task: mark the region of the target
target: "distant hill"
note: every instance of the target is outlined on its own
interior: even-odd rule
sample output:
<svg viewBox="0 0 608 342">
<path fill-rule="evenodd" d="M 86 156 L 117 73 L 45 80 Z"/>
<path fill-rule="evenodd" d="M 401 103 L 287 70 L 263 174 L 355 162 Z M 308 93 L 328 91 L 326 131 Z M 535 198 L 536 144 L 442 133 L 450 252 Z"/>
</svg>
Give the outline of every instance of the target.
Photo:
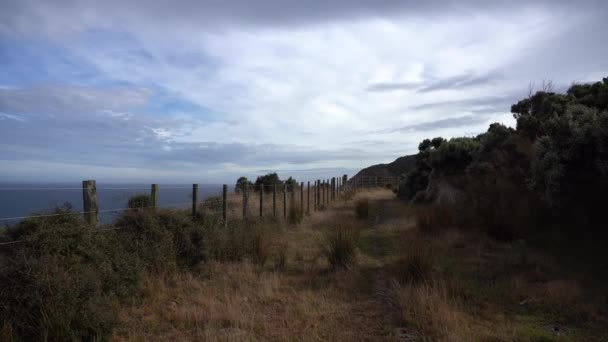
<svg viewBox="0 0 608 342">
<path fill-rule="evenodd" d="M 414 168 L 415 164 L 415 155 L 409 155 L 407 156 L 399 157 L 393 162 L 386 164 L 379 164 L 367 167 L 359 171 L 356 175 L 350 178 L 354 182 L 359 182 L 363 178 L 369 180 L 369 177 L 378 177 L 380 182 L 383 182 L 382 179 L 393 179 L 408 172 Z"/>
</svg>

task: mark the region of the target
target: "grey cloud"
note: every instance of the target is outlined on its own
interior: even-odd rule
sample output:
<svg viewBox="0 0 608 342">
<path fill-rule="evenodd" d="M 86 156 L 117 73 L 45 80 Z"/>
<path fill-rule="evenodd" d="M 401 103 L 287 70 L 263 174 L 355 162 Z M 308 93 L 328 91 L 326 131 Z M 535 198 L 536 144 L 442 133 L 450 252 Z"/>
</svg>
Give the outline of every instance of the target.
<svg viewBox="0 0 608 342">
<path fill-rule="evenodd" d="M 106 112 L 120 112 L 144 105 L 150 94 L 149 90 L 141 89 L 135 89 L 117 88 L 105 90 L 72 86 L 54 85 L 56 86 L 38 86 L 23 88 L 14 88 L 0 89 L 0 112 L 15 114 L 71 114 L 78 115 Z"/>
<path fill-rule="evenodd" d="M 404 126 L 391 130 L 390 132 L 422 131 L 422 132 L 435 130 L 456 127 L 461 127 L 469 125 L 475 125 L 483 122 L 487 120 L 487 118 L 483 116 L 479 115 L 467 115 L 465 116 L 461 116 L 443 119 L 416 124 Z"/>
<path fill-rule="evenodd" d="M 464 110 L 472 112 L 484 113 L 488 113 L 500 111 L 510 111 L 510 106 L 518 101 L 522 97 L 515 94 L 503 96 L 491 96 L 469 99 L 448 101 L 432 102 L 409 107 L 409 109 L 414 110 L 442 109 L 455 110 Z"/>
<path fill-rule="evenodd" d="M 163 129 L 179 132 L 183 119 L 178 120 L 168 117 L 155 118 L 139 112 L 127 113 L 121 111 L 140 107 L 148 93 L 135 90 L 107 91 L 73 87 L 68 88 L 52 87 L 48 89 L 32 88 L 0 90 L 0 116 L 1 155 L 8 160 L 32 160 L 68 164 L 82 164 L 107 167 L 142 167 L 167 170 L 215 167 L 224 163 L 236 164 L 245 167 L 260 167 L 284 163 L 301 165 L 327 160 L 359 160 L 364 151 L 357 148 L 338 148 L 331 150 L 289 145 L 203 142 L 191 143 L 174 142 L 157 134 L 154 130 Z M 98 108 L 112 108 L 110 112 Z M 15 118 L 28 118 L 27 122 Z M 189 125 L 206 124 L 189 122 Z"/>
<path fill-rule="evenodd" d="M 372 92 L 385 92 L 399 90 L 410 90 L 418 88 L 420 85 L 417 83 L 375 83 L 367 87 L 366 90 Z"/>
<path fill-rule="evenodd" d="M 607 8 L 605 2 L 600 0 L 583 1 L 574 3 L 565 0 L 553 1 L 546 0 L 533 2 L 522 0 L 503 2 L 476 0 L 457 2 L 449 0 L 432 1 L 416 0 L 412 1 L 390 0 L 369 1 L 365 0 L 337 1 L 315 0 L 304 1 L 296 0 L 245 0 L 204 1 L 184 0 L 123 1 L 119 0 L 65 2 L 59 1 L 60 5 L 53 1 L 20 0 L 22 1 L 3 1 L 0 6 L 0 29 L 9 32 L 13 29 L 27 30 L 61 29 L 70 30 L 86 23 L 112 25 L 110 18 L 119 18 L 129 17 L 134 21 L 146 21 L 150 20 L 175 27 L 193 26 L 215 31 L 236 26 L 274 27 L 279 26 L 302 25 L 329 21 L 354 20 L 365 18 L 408 16 L 433 16 L 439 14 L 448 14 L 455 15 L 487 10 L 500 12 L 535 4 L 549 6 L 556 8 L 572 6 L 585 9 Z M 117 19 L 115 23 L 122 23 Z M 36 22 L 35 26 L 30 24 Z"/>
<path fill-rule="evenodd" d="M 424 93 L 425 92 L 452 89 L 457 89 L 476 86 L 489 84 L 493 83 L 501 77 L 498 75 L 492 74 L 479 76 L 468 74 L 461 75 L 438 80 L 431 83 L 430 84 L 418 89 L 418 92 Z"/>
<path fill-rule="evenodd" d="M 415 90 L 416 92 L 423 93 L 434 91 L 452 89 L 460 89 L 477 86 L 491 84 L 495 83 L 503 77 L 498 74 L 492 73 L 485 75 L 479 76 L 472 74 L 466 74 L 440 79 L 431 79 L 430 81 L 418 83 L 408 82 L 401 83 L 397 82 L 393 83 L 377 83 L 369 85 L 366 90 L 370 92 L 388 92 L 402 90 Z"/>
</svg>

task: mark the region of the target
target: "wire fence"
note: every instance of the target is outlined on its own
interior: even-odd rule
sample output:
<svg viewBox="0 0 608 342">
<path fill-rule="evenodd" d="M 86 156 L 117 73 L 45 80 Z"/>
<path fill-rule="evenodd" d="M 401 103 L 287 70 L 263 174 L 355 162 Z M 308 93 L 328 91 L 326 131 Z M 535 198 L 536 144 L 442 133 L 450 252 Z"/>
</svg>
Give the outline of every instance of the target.
<svg viewBox="0 0 608 342">
<path fill-rule="evenodd" d="M 349 180 L 345 176 L 328 179 L 302 182 L 279 182 L 272 184 L 253 184 L 249 182 L 239 183 L 230 192 L 227 184 L 195 184 L 191 186 L 159 186 L 153 183 L 150 187 L 138 186 L 106 186 L 96 187 L 95 181 L 83 181 L 82 187 L 0 187 L 0 196 L 5 192 L 24 191 L 31 192 L 82 191 L 82 210 L 77 211 L 58 209 L 54 212 L 15 216 L 0 217 L 0 222 L 9 227 L 8 223 L 17 224 L 23 220 L 49 219 L 65 215 L 82 215 L 85 223 L 82 227 L 94 227 L 97 232 L 120 230 L 128 227 L 116 227 L 110 223 L 101 224 L 99 217 L 105 214 L 114 214 L 113 219 L 126 212 L 148 209 L 172 209 L 187 210 L 192 218 L 214 216 L 220 218 L 225 224 L 232 220 L 241 220 L 245 221 L 256 218 L 271 217 L 278 219 L 287 219 L 290 211 L 300 215 L 308 214 L 313 211 L 321 210 L 337 199 L 345 192 L 362 188 L 377 187 L 396 183 L 397 179 L 386 177 L 360 177 Z M 149 197 L 150 205 L 139 205 L 109 208 L 98 208 L 98 194 L 106 191 L 134 191 L 126 194 L 130 197 L 136 195 Z M 180 196 L 187 196 L 190 201 L 167 202 L 160 203 L 158 198 L 163 198 L 163 194 L 174 190 L 181 190 Z M 19 244 L 26 240 L 0 242 L 0 246 Z M 199 185 L 203 186 L 203 196 L 199 197 Z M 175 193 L 170 198 L 180 198 Z"/>
</svg>

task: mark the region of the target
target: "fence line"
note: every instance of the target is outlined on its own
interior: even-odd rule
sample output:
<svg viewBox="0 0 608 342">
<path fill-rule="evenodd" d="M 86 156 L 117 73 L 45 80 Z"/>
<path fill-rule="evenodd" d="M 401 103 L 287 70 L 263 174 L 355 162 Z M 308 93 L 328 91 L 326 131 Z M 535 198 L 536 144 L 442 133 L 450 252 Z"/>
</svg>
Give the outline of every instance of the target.
<svg viewBox="0 0 608 342">
<path fill-rule="evenodd" d="M 9 221 L 33 218 L 45 218 L 66 215 L 82 215 L 88 227 L 99 227 L 99 213 L 123 212 L 131 210 L 179 207 L 191 206 L 191 217 L 196 218 L 199 213 L 206 215 L 221 215 L 225 226 L 229 220 L 228 212 L 234 213 L 238 206 L 242 206 L 242 220 L 247 221 L 251 214 L 249 209 L 259 209 L 259 217 L 264 217 L 268 211 L 265 207 L 272 204 L 272 217 L 277 216 L 277 184 L 251 184 L 246 182 L 244 186 L 237 184 L 234 195 L 228 196 L 228 184 L 223 184 L 221 192 L 216 193 L 212 196 L 199 201 L 199 184 L 194 184 L 190 187 L 159 187 L 157 183 L 148 187 L 151 205 L 138 207 L 104 209 L 100 210 L 98 206 L 97 190 L 141 190 L 145 188 L 123 187 L 103 187 L 97 188 L 95 180 L 84 180 L 81 188 L 58 187 L 54 188 L 0 188 L 2 190 L 81 190 L 83 194 L 83 211 L 73 212 L 7 217 L 0 218 L 0 221 Z M 295 193 L 299 192 L 299 211 L 300 215 L 309 214 L 313 211 L 322 210 L 332 202 L 338 200 L 341 194 L 348 191 L 394 184 L 398 181 L 398 177 L 387 177 L 359 176 L 349 180 L 346 174 L 342 176 L 308 182 L 292 183 L 283 182 L 282 199 L 283 218 L 287 220 L 288 208 L 298 210 L 298 201 Z M 192 189 L 191 201 L 158 205 L 158 200 L 164 189 L 168 190 L 177 189 Z M 251 195 L 258 196 L 258 208 L 251 204 L 250 199 Z M 99 228 L 95 231 L 117 230 L 127 227 L 114 227 L 112 228 Z M 15 241 L 1 242 L 0 246 L 15 244 L 22 241 Z M 271 202 L 264 197 L 269 194 L 273 197 Z"/>
</svg>

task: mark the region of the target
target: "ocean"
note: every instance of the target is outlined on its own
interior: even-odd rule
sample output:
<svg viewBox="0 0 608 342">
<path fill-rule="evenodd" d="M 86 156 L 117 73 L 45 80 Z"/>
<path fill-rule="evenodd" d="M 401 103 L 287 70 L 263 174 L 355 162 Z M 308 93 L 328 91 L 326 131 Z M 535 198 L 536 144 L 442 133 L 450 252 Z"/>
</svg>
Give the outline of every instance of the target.
<svg viewBox="0 0 608 342">
<path fill-rule="evenodd" d="M 17 223 L 24 216 L 46 213 L 67 202 L 71 204 L 74 211 L 83 212 L 82 183 L 57 183 L 35 184 L 0 183 L 0 227 Z M 150 193 L 151 184 L 123 184 L 101 183 L 96 183 L 98 204 L 100 211 L 126 208 L 128 200 L 131 196 Z M 158 184 L 158 207 L 173 208 L 191 208 L 192 184 Z M 199 184 L 198 196 L 199 202 L 211 196 L 222 196 L 222 184 Z M 100 222 L 109 223 L 121 212 L 118 210 L 114 212 L 103 212 L 99 214 Z"/>
</svg>

